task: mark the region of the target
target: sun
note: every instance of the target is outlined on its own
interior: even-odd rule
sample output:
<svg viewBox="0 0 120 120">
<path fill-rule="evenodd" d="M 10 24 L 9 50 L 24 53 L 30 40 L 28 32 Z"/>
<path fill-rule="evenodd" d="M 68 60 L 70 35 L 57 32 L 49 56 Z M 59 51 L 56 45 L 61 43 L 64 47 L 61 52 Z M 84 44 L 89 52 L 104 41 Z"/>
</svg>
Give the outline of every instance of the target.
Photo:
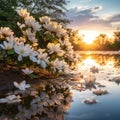
<svg viewBox="0 0 120 120">
<path fill-rule="evenodd" d="M 99 34 L 99 32 L 95 31 L 90 31 L 84 30 L 86 31 L 81 31 L 78 33 L 83 34 L 83 41 L 87 44 L 92 44 L 95 39 Z"/>
</svg>

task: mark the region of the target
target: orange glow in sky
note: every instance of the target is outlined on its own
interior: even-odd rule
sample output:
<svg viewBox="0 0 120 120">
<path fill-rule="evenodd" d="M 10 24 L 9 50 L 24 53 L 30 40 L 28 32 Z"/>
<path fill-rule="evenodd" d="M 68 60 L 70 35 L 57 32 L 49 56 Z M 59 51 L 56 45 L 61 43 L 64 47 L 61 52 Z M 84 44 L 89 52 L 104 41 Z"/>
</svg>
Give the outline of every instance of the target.
<svg viewBox="0 0 120 120">
<path fill-rule="evenodd" d="M 93 42 L 96 38 L 98 36 L 103 33 L 99 31 L 89 30 L 84 30 L 82 31 L 78 31 L 80 32 L 78 33 L 83 35 L 83 41 L 87 44 L 92 44 Z M 112 37 L 112 36 L 111 32 L 106 32 L 108 33 L 104 32 L 102 32 L 108 35 L 108 37 Z"/>
<path fill-rule="evenodd" d="M 85 31 L 81 31 L 78 33 L 85 35 L 83 37 L 83 41 L 88 44 L 92 44 L 95 39 L 100 33 L 101 32 L 93 31 L 88 30 L 90 31 L 86 30 Z"/>
</svg>

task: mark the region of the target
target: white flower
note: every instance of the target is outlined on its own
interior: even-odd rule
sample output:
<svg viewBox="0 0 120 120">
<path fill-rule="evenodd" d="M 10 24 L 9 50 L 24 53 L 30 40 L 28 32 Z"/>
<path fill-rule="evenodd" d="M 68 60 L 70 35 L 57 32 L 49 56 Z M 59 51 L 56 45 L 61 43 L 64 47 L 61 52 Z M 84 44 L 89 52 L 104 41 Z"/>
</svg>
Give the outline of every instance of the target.
<svg viewBox="0 0 120 120">
<path fill-rule="evenodd" d="M 58 57 L 56 60 L 51 62 L 52 68 L 53 68 L 53 72 L 56 72 L 58 69 L 58 72 L 63 72 L 63 71 L 66 67 L 67 65 L 65 61 L 63 60 L 58 60 Z"/>
<path fill-rule="evenodd" d="M 21 9 L 18 11 L 17 12 L 19 15 L 20 16 L 23 18 L 25 18 L 29 16 L 31 14 L 27 12 L 27 9 Z"/>
<path fill-rule="evenodd" d="M 25 27 L 25 24 L 20 24 L 22 23 L 17 22 L 17 24 L 19 27 L 21 29 Z"/>
<path fill-rule="evenodd" d="M 67 36 L 67 32 L 63 27 L 62 29 L 62 25 L 57 23 L 58 22 L 50 22 L 50 21 L 47 17 L 42 19 L 41 17 L 40 21 L 44 23 L 45 22 L 44 26 L 43 24 L 44 28 L 45 28 L 49 31 L 55 32 L 57 37 L 61 38 L 59 37 L 63 36 Z"/>
<path fill-rule="evenodd" d="M 41 25 L 37 22 L 35 20 L 27 19 L 26 21 L 25 19 L 25 24 L 29 26 L 30 27 L 32 27 L 34 31 L 36 31 L 40 30 Z"/>
<path fill-rule="evenodd" d="M 29 55 L 29 59 L 34 62 L 37 62 L 38 59 L 37 58 L 38 52 L 33 50 L 32 48 Z"/>
<path fill-rule="evenodd" d="M 95 81 L 96 79 L 94 75 L 90 74 L 90 75 L 84 77 L 86 87 L 87 86 L 96 84 L 95 83 Z"/>
<path fill-rule="evenodd" d="M 8 40 L 10 41 L 3 41 L 3 44 L 0 44 L 0 46 L 3 48 L 1 49 L 9 50 L 13 48 L 14 42 L 13 40 Z"/>
<path fill-rule="evenodd" d="M 63 56 L 64 52 L 63 49 L 62 51 L 59 43 L 57 44 L 52 43 L 48 43 L 47 47 L 49 50 L 48 49 L 49 53 L 49 54 L 56 53 L 60 56 Z"/>
<path fill-rule="evenodd" d="M 31 50 L 31 46 L 28 44 L 24 45 L 23 41 L 22 43 L 19 44 L 14 46 L 15 53 L 16 52 L 19 56 L 18 57 L 18 61 L 21 61 L 22 60 L 22 56 L 23 57 L 29 56 Z"/>
<path fill-rule="evenodd" d="M 65 49 L 66 53 L 68 53 L 69 55 L 69 53 L 73 54 L 73 47 L 70 41 L 69 42 L 69 37 L 66 37 L 64 40 L 64 41 L 60 39 L 59 40 L 59 41 L 62 47 L 63 46 Z"/>
<path fill-rule="evenodd" d="M 0 101 L 0 103 L 7 103 L 7 99 L 5 98 L 1 98 Z"/>
<path fill-rule="evenodd" d="M 22 37 L 18 38 L 19 37 L 15 37 L 14 40 L 15 44 L 18 45 L 23 42 L 24 44 L 26 42 L 26 38 Z"/>
<path fill-rule="evenodd" d="M 94 94 L 98 95 L 107 94 L 109 92 L 106 90 L 102 90 L 101 89 L 93 91 Z"/>
<path fill-rule="evenodd" d="M 26 81 L 22 81 L 21 83 L 18 83 L 14 81 L 14 83 L 13 83 L 15 87 L 21 90 L 27 90 L 25 89 L 30 87 L 30 84 L 26 84 Z"/>
<path fill-rule="evenodd" d="M 15 96 L 17 95 L 10 95 L 5 98 L 0 99 L 0 103 L 14 103 L 22 101 L 21 100 L 19 95 Z"/>
<path fill-rule="evenodd" d="M 29 75 L 29 74 L 33 73 L 33 70 L 28 69 L 30 68 L 24 68 L 26 69 L 22 69 L 22 70 L 24 73 Z"/>
<path fill-rule="evenodd" d="M 11 95 L 6 97 L 7 101 L 7 103 L 11 103 L 20 102 L 21 100 L 19 95 L 15 96 L 17 95 Z"/>
<path fill-rule="evenodd" d="M 120 75 L 119 74 L 117 75 L 109 75 L 110 77 L 109 81 L 116 82 L 118 85 L 120 82 Z"/>
<path fill-rule="evenodd" d="M 9 27 L 1 27 L 0 29 L 0 33 L 3 35 L 10 36 L 14 34 L 12 31 Z"/>
<path fill-rule="evenodd" d="M 40 64 L 42 68 L 46 68 L 47 67 L 48 59 L 48 54 L 46 53 L 39 52 L 38 57 L 37 64 Z"/>
<path fill-rule="evenodd" d="M 42 60 L 41 60 L 40 64 L 42 68 L 46 68 L 47 66 L 46 62 Z"/>
<path fill-rule="evenodd" d="M 83 101 L 83 102 L 87 104 L 94 104 L 98 102 L 95 98 L 88 98 Z"/>
<path fill-rule="evenodd" d="M 46 23 L 46 24 L 50 22 L 50 18 L 48 16 L 44 16 L 39 18 L 41 23 Z"/>
<path fill-rule="evenodd" d="M 35 18 L 32 16 L 27 16 L 27 18 L 26 16 L 24 20 L 26 21 L 27 20 L 31 20 L 35 21 Z"/>
<path fill-rule="evenodd" d="M 56 28 L 58 24 L 55 22 L 48 22 L 50 23 L 46 23 L 44 26 L 44 29 L 45 27 L 48 31 L 52 31 L 55 32 L 56 30 Z"/>
<path fill-rule="evenodd" d="M 57 25 L 56 29 L 56 33 L 57 37 L 61 38 L 59 37 L 63 36 L 66 36 L 67 35 L 67 31 L 66 30 L 62 28 L 62 25 Z"/>
<path fill-rule="evenodd" d="M 31 28 L 28 28 L 27 35 L 28 39 L 33 42 L 37 42 L 38 41 L 35 37 L 35 32 L 31 32 Z"/>
<path fill-rule="evenodd" d="M 76 55 L 74 53 L 76 52 L 70 51 L 66 51 L 66 52 L 64 56 L 66 58 L 70 60 L 71 62 L 76 63 L 78 62 L 78 59 Z"/>
<path fill-rule="evenodd" d="M 90 72 L 94 73 L 98 73 L 98 71 L 99 71 L 97 67 L 93 66 L 90 68 Z"/>
<path fill-rule="evenodd" d="M 70 39 L 67 35 L 64 37 L 64 41 L 63 41 L 60 39 L 58 39 L 62 41 L 58 41 L 60 42 L 62 46 L 67 46 L 65 47 L 71 46 L 71 42 L 68 40 Z"/>
</svg>

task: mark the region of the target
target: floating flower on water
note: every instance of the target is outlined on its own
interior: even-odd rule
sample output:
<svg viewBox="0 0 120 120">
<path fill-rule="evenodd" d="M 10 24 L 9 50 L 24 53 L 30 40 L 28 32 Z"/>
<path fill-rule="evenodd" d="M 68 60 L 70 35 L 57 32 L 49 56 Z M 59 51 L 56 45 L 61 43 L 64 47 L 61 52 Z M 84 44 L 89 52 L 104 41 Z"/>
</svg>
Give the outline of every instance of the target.
<svg viewBox="0 0 120 120">
<path fill-rule="evenodd" d="M 33 73 L 33 70 L 28 69 L 30 68 L 26 68 L 21 70 L 26 74 L 28 74 L 28 75 Z"/>
<path fill-rule="evenodd" d="M 114 77 L 108 81 L 110 81 L 115 82 L 119 84 L 120 82 L 120 75 L 116 75 L 118 76 Z"/>
<path fill-rule="evenodd" d="M 108 94 L 108 91 L 106 90 L 102 90 L 101 89 L 93 91 L 94 94 L 99 95 Z"/>
<path fill-rule="evenodd" d="M 17 95 L 10 95 L 5 98 L 0 99 L 0 103 L 14 103 L 22 101 L 21 100 L 19 95 L 15 96 Z"/>
<path fill-rule="evenodd" d="M 98 87 L 106 87 L 106 86 L 99 83 L 96 83 Z"/>
<path fill-rule="evenodd" d="M 88 98 L 82 101 L 85 103 L 88 104 L 94 104 L 98 102 L 95 98 Z"/>
<path fill-rule="evenodd" d="M 17 95 L 11 95 L 6 97 L 7 101 L 7 103 L 11 103 L 20 102 L 21 100 L 19 95 L 15 96 Z"/>
<path fill-rule="evenodd" d="M 18 107 L 18 111 L 19 111 L 17 115 L 16 114 L 15 118 L 21 120 L 25 120 L 29 119 L 30 120 L 32 115 L 32 112 L 34 112 L 30 110 L 25 108 L 24 106 L 20 105 Z"/>
<path fill-rule="evenodd" d="M 86 86 L 90 86 L 95 84 L 95 79 L 96 81 L 95 75 L 90 74 L 90 75 L 84 77 L 85 83 Z"/>
<path fill-rule="evenodd" d="M 18 83 L 14 81 L 14 86 L 19 89 L 22 90 L 27 90 L 25 89 L 30 87 L 30 84 L 26 84 L 26 81 L 22 81 L 21 83 Z"/>
<path fill-rule="evenodd" d="M 90 72 L 94 73 L 98 73 L 98 68 L 96 66 L 92 66 L 90 69 Z"/>
</svg>

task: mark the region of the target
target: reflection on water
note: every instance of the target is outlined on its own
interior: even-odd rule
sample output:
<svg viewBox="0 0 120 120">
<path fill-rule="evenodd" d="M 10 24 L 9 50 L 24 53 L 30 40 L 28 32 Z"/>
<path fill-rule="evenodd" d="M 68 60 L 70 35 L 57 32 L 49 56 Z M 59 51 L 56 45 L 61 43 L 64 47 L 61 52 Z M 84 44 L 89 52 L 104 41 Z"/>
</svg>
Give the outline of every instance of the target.
<svg viewBox="0 0 120 120">
<path fill-rule="evenodd" d="M 28 89 L 25 91 L 23 91 L 17 90 L 11 93 L 8 94 L 11 94 L 20 95 L 22 100 L 20 103 L 12 103 L 6 104 L 8 103 L 0 104 L 0 120 L 64 120 L 64 113 L 67 112 L 68 109 L 72 100 L 72 95 L 68 86 L 64 80 L 58 79 L 52 79 L 54 80 L 49 80 L 43 81 L 37 85 L 33 86 L 31 87 L 33 88 Z M 2 100 L 2 99 L 0 100 L 1 102 Z"/>
<path fill-rule="evenodd" d="M 100 65 L 101 66 L 103 66 L 111 62 L 113 63 L 115 67 L 119 67 L 120 65 L 120 55 L 118 54 L 113 55 L 112 53 L 112 55 L 110 54 L 105 55 L 101 54 L 85 54 L 81 55 L 82 57 L 81 56 L 81 61 L 85 62 L 86 60 L 88 65 L 88 63 L 91 64 L 92 62 L 92 65 L 95 65 L 96 63 Z"/>
<path fill-rule="evenodd" d="M 72 73 L 68 76 L 62 76 L 56 79 L 46 80 L 43 81 L 37 85 L 33 85 L 30 89 L 28 89 L 25 91 L 16 90 L 4 96 L 0 96 L 0 99 L 8 95 L 13 95 L 11 94 L 19 95 L 22 100 L 21 102 L 12 104 L 2 103 L 0 105 L 0 120 L 56 120 L 120 120 L 120 114 L 119 116 L 120 106 L 120 85 L 119 87 L 120 79 L 120 59 L 119 55 L 115 54 L 116 55 L 110 54 L 81 54 L 81 59 L 77 66 L 77 67 L 73 75 Z"/>
<path fill-rule="evenodd" d="M 78 69 L 77 73 L 79 73 L 82 77 L 82 79 L 78 76 L 77 80 L 78 84 L 74 84 L 71 91 L 73 92 L 73 101 L 69 109 L 69 114 L 67 115 L 65 115 L 66 120 L 120 120 L 120 114 L 119 116 L 120 107 L 120 103 L 119 105 L 120 99 L 120 85 L 119 87 L 120 79 L 120 56 L 116 54 L 81 54 L 81 59 L 79 63 L 78 64 Z M 82 86 L 82 87 L 79 85 L 86 75 L 87 76 L 91 76 L 89 75 L 94 75 L 96 79 L 94 86 Z M 82 101 L 85 100 L 91 100 L 91 98 L 93 98 L 98 101 L 97 103 L 93 104 L 86 104 Z M 101 96 L 101 91 L 103 91 L 103 93 Z M 93 94 L 97 92 L 99 94 Z M 104 93 L 108 93 L 109 94 L 104 94 Z"/>
</svg>

